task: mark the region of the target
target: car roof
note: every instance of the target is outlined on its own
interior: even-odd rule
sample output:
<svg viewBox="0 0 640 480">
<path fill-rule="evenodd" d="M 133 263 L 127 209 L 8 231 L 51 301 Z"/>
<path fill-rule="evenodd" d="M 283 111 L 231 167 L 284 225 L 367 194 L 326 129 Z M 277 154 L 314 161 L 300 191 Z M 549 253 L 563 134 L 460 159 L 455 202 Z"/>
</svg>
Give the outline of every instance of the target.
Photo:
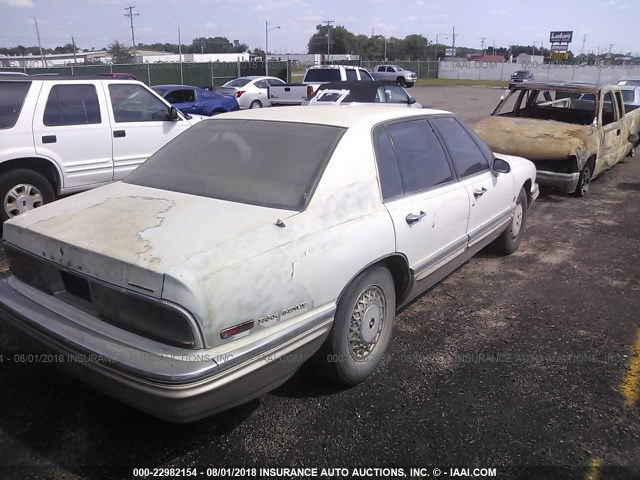
<svg viewBox="0 0 640 480">
<path fill-rule="evenodd" d="M 95 80 L 126 83 L 133 82 L 142 83 L 141 81 L 133 79 L 100 76 L 96 75 L 73 75 L 39 74 L 27 76 L 19 75 L 2 75 L 2 81 L 9 80 L 32 81 L 78 81 Z"/>
<path fill-rule="evenodd" d="M 196 89 L 201 87 L 190 86 L 192 85 L 171 84 L 160 84 L 158 85 L 154 85 L 150 87 L 153 88 L 161 88 L 165 89 L 172 88 L 170 89 L 177 88 L 192 88 Z"/>
<path fill-rule="evenodd" d="M 451 112 L 431 109 L 400 109 L 396 106 L 377 105 L 361 105 L 355 108 L 344 109 L 330 108 L 319 108 L 312 106 L 300 106 L 292 107 L 286 106 L 261 109 L 248 109 L 224 114 L 214 119 L 230 118 L 252 120 L 262 120 L 326 125 L 349 128 L 358 125 L 367 125 L 372 126 L 383 121 L 421 116 L 442 114 L 451 115 Z"/>
<path fill-rule="evenodd" d="M 379 87 L 383 86 L 394 85 L 394 82 L 377 80 L 373 81 L 351 80 L 349 81 L 344 81 L 332 82 L 324 84 L 319 87 L 319 90 L 349 90 L 353 101 L 367 101 L 368 98 L 374 98 Z"/>
</svg>

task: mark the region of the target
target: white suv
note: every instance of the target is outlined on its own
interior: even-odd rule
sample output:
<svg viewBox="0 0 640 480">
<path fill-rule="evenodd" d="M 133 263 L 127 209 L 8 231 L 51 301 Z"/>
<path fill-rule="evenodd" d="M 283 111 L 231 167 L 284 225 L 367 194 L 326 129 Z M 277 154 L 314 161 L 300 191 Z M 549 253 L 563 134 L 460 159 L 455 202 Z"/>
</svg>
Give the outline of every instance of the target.
<svg viewBox="0 0 640 480">
<path fill-rule="evenodd" d="M 12 78 L 0 78 L 0 203 L 0 221 L 4 221 L 70 193 L 85 190 L 122 179 L 166 143 L 201 119 L 184 115 L 139 81 L 89 77 L 46 77 L 35 78 L 16 76 Z"/>
</svg>

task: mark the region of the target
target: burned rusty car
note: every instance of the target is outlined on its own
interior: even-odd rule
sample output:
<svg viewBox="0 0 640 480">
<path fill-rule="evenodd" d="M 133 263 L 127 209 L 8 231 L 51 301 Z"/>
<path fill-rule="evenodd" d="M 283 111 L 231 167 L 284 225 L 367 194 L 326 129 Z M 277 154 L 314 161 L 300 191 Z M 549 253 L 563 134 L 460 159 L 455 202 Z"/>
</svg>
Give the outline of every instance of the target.
<svg viewBox="0 0 640 480">
<path fill-rule="evenodd" d="M 434 284 L 490 243 L 503 255 L 516 251 L 523 235 L 528 208 L 538 196 L 534 164 L 522 158 L 494 155 L 466 125 L 448 112 L 423 109 L 363 106 L 355 108 L 294 108 L 252 109 L 228 113 L 204 120 L 166 145 L 124 180 L 31 211 L 4 223 L 4 240 L 12 276 L 0 282 L 0 315 L 8 326 L 37 342 L 38 347 L 70 359 L 63 364 L 79 378 L 111 395 L 160 417 L 179 422 L 191 421 L 255 398 L 283 383 L 309 358 L 321 373 L 346 386 L 360 383 L 375 371 L 390 343 L 396 309 Z"/>
<path fill-rule="evenodd" d="M 564 193 L 575 193 L 582 197 L 588 192 L 590 181 L 628 155 L 632 154 L 638 142 L 638 131 L 640 127 L 640 110 L 626 111 L 620 87 L 575 83 L 549 83 L 527 82 L 515 86 L 504 96 L 492 115 L 474 124 L 475 131 L 495 152 L 522 156 L 531 160 L 536 165 L 539 184 L 555 187 Z"/>
</svg>

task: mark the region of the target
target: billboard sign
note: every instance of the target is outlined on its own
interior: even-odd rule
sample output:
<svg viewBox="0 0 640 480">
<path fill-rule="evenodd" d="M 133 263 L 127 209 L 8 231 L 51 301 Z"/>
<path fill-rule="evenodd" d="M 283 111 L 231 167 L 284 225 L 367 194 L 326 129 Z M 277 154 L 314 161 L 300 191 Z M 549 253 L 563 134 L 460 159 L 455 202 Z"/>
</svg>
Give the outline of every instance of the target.
<svg viewBox="0 0 640 480">
<path fill-rule="evenodd" d="M 456 53 L 456 49 L 452 48 L 446 48 L 445 52 L 445 56 L 450 57 L 454 57 Z"/>
<path fill-rule="evenodd" d="M 573 31 L 552 31 L 550 34 L 550 43 L 570 43 L 572 40 Z"/>
<path fill-rule="evenodd" d="M 552 46 L 551 44 L 550 50 L 556 52 L 567 52 L 568 50 L 568 44 L 553 44 Z"/>
<path fill-rule="evenodd" d="M 553 50 L 550 54 L 550 58 L 553 60 L 568 60 L 568 52 L 553 52 Z"/>
</svg>

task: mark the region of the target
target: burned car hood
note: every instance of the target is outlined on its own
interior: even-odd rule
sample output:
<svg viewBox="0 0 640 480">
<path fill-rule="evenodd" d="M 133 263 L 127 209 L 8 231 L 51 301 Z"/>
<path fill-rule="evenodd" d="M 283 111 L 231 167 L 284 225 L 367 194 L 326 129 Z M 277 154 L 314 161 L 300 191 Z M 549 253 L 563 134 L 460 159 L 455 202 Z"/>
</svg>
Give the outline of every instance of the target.
<svg viewBox="0 0 640 480">
<path fill-rule="evenodd" d="M 595 141 L 595 132 L 592 126 L 577 125 L 547 120 L 492 116 L 484 119 L 473 125 L 473 129 L 490 147 L 495 152 L 524 157 L 529 159 L 546 160 L 565 159 L 569 156 L 578 154 L 591 141 Z"/>
<path fill-rule="evenodd" d="M 260 244 L 260 229 L 280 230 L 275 224 L 279 218 L 283 220 L 299 212 L 255 206 L 184 194 L 118 182 L 113 184 L 59 200 L 8 221 L 4 226 L 4 239 L 12 245 L 67 268 L 113 284 L 160 297 L 162 292 L 164 273 L 201 253 L 223 245 L 233 245 L 235 239 L 253 235 L 256 241 L 255 249 L 274 247 Z M 215 269 L 242 259 L 222 258 L 208 268 Z M 270 242 L 277 241 L 277 237 L 269 236 Z"/>
</svg>

